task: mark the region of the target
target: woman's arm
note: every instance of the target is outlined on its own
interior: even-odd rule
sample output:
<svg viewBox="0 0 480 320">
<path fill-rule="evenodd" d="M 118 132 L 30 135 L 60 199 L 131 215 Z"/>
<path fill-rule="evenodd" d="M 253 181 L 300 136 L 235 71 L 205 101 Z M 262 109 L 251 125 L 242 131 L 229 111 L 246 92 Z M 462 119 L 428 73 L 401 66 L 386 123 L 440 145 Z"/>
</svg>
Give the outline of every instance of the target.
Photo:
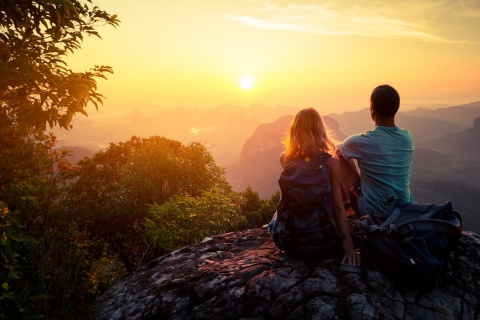
<svg viewBox="0 0 480 320">
<path fill-rule="evenodd" d="M 347 191 L 354 183 L 360 179 L 360 175 L 355 164 L 354 159 L 349 159 L 345 158 L 340 149 L 338 147 L 336 150 L 336 156 L 338 157 L 340 165 L 340 179 L 341 183 L 344 187 Z"/>
<path fill-rule="evenodd" d="M 350 233 L 347 219 L 341 193 L 340 175 L 341 176 L 339 159 L 333 156 L 327 162 L 329 170 L 333 198 L 335 211 L 334 214 L 337 225 L 337 227 L 345 236 L 342 242 L 342 246 L 345 254 L 342 260 L 342 264 L 348 261 L 349 265 L 360 266 L 360 256 L 359 252 L 355 250 Z"/>
</svg>

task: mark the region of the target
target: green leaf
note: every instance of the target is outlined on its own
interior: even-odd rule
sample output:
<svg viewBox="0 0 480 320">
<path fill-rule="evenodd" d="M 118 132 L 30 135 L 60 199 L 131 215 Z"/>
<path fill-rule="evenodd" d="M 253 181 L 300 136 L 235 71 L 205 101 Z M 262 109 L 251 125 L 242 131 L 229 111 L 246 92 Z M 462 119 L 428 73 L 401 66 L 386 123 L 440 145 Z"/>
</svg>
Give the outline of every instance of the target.
<svg viewBox="0 0 480 320">
<path fill-rule="evenodd" d="M 21 234 L 17 235 L 11 235 L 10 238 L 15 241 L 20 242 L 35 242 L 37 241 L 33 238 L 27 235 Z"/>
<path fill-rule="evenodd" d="M 0 243 L 3 245 L 6 241 L 8 238 L 6 234 L 6 232 L 3 232 L 0 238 Z"/>
<path fill-rule="evenodd" d="M 7 291 L 8 291 L 10 287 L 8 283 L 6 282 L 5 282 L 0 286 L 3 288 Z"/>
</svg>

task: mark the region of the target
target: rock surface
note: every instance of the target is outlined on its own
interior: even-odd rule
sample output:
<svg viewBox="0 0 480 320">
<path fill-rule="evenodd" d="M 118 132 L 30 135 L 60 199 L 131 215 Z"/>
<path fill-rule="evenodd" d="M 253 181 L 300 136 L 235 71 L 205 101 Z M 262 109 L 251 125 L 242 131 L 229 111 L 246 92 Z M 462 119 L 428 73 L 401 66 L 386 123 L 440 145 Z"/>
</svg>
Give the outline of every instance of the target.
<svg viewBox="0 0 480 320">
<path fill-rule="evenodd" d="M 312 261 L 296 261 L 281 254 L 271 241 L 266 227 L 214 236 L 201 243 L 186 247 L 156 259 L 141 270 L 122 279 L 109 288 L 107 292 L 96 301 L 91 315 L 92 319 L 301 319 L 424 319 L 428 320 L 463 319 L 480 319 L 479 307 L 480 295 L 480 236 L 474 233 L 464 233 L 459 244 L 459 267 L 450 280 L 443 283 L 437 289 L 424 293 L 402 286 L 378 272 L 340 264 L 341 255 Z"/>
</svg>

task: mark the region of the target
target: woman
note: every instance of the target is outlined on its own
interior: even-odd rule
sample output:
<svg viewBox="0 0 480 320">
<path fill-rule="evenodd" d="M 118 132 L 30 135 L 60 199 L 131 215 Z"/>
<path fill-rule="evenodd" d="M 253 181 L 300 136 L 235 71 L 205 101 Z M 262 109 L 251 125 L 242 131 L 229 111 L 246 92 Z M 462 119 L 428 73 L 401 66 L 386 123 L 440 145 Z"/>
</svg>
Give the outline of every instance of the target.
<svg viewBox="0 0 480 320">
<path fill-rule="evenodd" d="M 340 180 L 340 166 L 339 159 L 334 155 L 335 149 L 335 144 L 329 136 L 319 113 L 313 107 L 299 111 L 291 123 L 289 129 L 289 134 L 285 142 L 285 150 L 280 157 L 280 161 L 283 168 L 290 162 L 314 157 L 320 155 L 327 155 L 328 159 L 326 163 L 329 173 L 332 197 L 333 198 L 334 216 L 339 231 L 345 236 L 342 242 L 342 247 L 344 251 L 344 256 L 342 260 L 342 264 L 347 262 L 351 265 L 357 266 L 360 265 L 360 256 L 359 252 L 355 250 L 349 230 L 348 223 L 342 198 Z"/>
</svg>

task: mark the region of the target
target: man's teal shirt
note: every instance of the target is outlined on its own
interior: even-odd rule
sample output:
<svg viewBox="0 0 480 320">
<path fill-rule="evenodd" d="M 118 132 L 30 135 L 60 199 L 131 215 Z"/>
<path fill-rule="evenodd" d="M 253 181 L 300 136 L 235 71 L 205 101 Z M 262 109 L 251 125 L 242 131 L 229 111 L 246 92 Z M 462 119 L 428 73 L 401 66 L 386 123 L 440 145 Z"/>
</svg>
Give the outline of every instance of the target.
<svg viewBox="0 0 480 320">
<path fill-rule="evenodd" d="M 388 198 L 392 196 L 396 199 L 401 199 L 409 202 L 413 202 L 413 198 L 409 187 L 414 149 L 413 139 L 411 133 L 406 129 L 395 127 L 389 127 L 377 126 L 375 129 L 361 134 L 352 135 L 339 144 L 340 150 L 345 158 L 349 159 L 356 158 L 361 174 L 361 181 L 362 195 L 358 200 L 359 209 L 361 213 L 373 216 L 383 212 L 385 203 Z"/>
</svg>

